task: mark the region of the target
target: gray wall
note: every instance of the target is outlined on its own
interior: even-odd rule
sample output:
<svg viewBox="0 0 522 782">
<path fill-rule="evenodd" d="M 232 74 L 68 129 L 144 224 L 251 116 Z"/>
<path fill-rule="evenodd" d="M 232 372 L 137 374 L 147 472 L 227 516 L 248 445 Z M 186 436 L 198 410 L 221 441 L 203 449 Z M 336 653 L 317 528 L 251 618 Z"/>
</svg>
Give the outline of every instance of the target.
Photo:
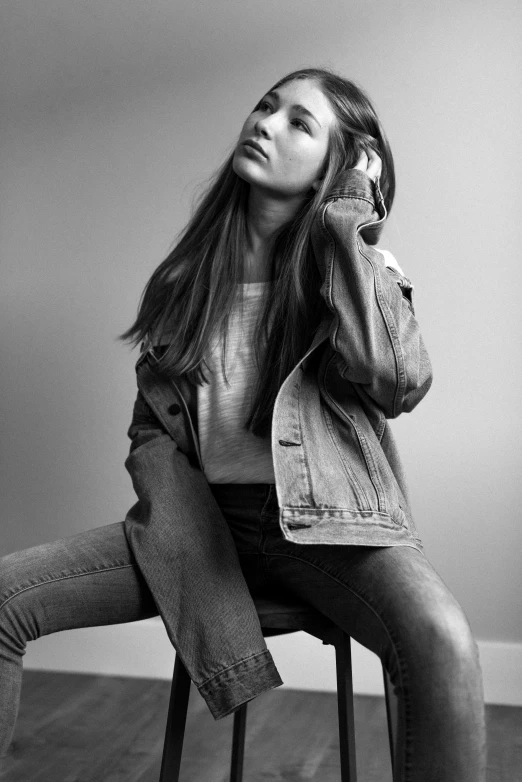
<svg viewBox="0 0 522 782">
<path fill-rule="evenodd" d="M 129 447 L 126 435 L 135 393 L 134 354 L 114 338 L 132 322 L 143 285 L 186 221 L 194 194 L 225 156 L 255 100 L 281 75 L 297 66 L 327 64 L 360 82 L 373 98 L 389 134 L 397 164 L 398 196 L 380 247 L 390 249 L 416 285 L 416 309 L 435 368 L 434 387 L 416 411 L 393 422 L 409 478 L 414 509 L 427 554 L 463 605 L 480 640 L 522 641 L 520 614 L 520 282 L 520 52 L 521 12 L 518 0 L 495 2 L 360 1 L 187 3 L 122 1 L 3 0 L 0 74 L 2 139 L 0 332 L 2 344 L 1 439 L 2 553 L 122 519 L 135 498 L 123 464 Z"/>
</svg>

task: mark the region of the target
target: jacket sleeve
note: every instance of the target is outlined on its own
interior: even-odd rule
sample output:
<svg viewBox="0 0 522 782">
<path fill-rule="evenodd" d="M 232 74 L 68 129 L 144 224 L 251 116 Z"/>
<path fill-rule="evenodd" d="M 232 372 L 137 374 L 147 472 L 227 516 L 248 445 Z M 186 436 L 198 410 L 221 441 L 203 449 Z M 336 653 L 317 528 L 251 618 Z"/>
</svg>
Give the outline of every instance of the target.
<svg viewBox="0 0 522 782">
<path fill-rule="evenodd" d="M 153 439 L 161 437 L 165 438 L 172 439 L 164 427 L 145 400 L 140 390 L 138 390 L 137 396 L 134 404 L 131 423 L 127 432 L 128 436 L 131 440 L 130 449 L 130 454 L 140 446 Z"/>
<path fill-rule="evenodd" d="M 411 282 L 395 269 L 387 267 L 380 252 L 364 241 L 361 232 L 367 224 L 385 221 L 386 211 L 380 190 L 361 170 L 351 169 L 344 174 L 341 182 L 322 204 L 312 227 L 311 237 L 315 256 L 323 280 L 320 292 L 333 316 L 329 336 L 330 344 L 338 356 L 338 370 L 341 376 L 355 384 L 377 404 L 387 418 L 397 417 L 401 412 L 410 412 L 426 394 L 432 382 L 431 364 L 414 314 Z M 380 210 L 375 204 L 374 189 Z"/>
</svg>

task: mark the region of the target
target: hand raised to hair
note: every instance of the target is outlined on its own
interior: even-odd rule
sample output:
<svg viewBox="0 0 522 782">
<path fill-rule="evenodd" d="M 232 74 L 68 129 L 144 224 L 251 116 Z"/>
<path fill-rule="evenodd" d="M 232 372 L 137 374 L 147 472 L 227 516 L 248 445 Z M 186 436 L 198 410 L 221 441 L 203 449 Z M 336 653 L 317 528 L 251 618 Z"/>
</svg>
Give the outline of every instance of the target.
<svg viewBox="0 0 522 782">
<path fill-rule="evenodd" d="M 361 170 L 366 173 L 373 182 L 381 175 L 382 169 L 382 161 L 378 154 L 373 149 L 369 148 L 366 150 L 362 150 L 359 158 L 354 168 Z"/>
</svg>

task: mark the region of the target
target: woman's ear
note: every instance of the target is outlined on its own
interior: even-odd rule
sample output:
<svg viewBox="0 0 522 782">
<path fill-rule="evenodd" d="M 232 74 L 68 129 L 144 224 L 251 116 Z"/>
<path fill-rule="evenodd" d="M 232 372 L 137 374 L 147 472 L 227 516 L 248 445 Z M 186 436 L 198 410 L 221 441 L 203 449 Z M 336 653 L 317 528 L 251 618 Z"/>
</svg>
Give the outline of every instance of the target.
<svg viewBox="0 0 522 782">
<path fill-rule="evenodd" d="M 324 161 L 317 178 L 313 181 L 312 186 L 313 190 L 317 191 L 323 186 L 325 178 L 329 171 L 329 161 L 328 159 Z"/>
</svg>

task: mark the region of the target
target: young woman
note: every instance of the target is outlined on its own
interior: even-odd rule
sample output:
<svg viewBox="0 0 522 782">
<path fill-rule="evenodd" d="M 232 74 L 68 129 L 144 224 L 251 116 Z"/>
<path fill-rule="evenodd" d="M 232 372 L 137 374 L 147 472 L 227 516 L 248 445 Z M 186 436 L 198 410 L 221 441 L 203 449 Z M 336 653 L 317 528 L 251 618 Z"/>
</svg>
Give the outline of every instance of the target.
<svg viewBox="0 0 522 782">
<path fill-rule="evenodd" d="M 131 449 L 126 462 L 138 499 L 123 521 L 5 557 L 1 562 L 0 605 L 0 752 L 8 752 L 18 706 L 22 658 L 27 640 L 62 629 L 137 620 L 160 613 L 176 649 L 216 720 L 281 681 L 260 630 L 251 595 L 293 595 L 309 602 L 381 658 L 393 681 L 399 712 L 395 780 L 422 782 L 479 782 L 485 779 L 485 730 L 481 675 L 476 644 L 461 607 L 427 560 L 410 511 L 403 473 L 387 420 L 414 408 L 430 388 L 431 368 L 414 314 L 411 285 L 391 254 L 375 249 L 395 191 L 393 157 L 371 101 L 352 83 L 322 68 L 291 72 L 264 95 L 246 119 L 234 151 L 218 173 L 176 246 L 147 283 L 135 323 L 121 338 L 142 346 L 137 369 L 138 394 L 130 427 Z"/>
</svg>

